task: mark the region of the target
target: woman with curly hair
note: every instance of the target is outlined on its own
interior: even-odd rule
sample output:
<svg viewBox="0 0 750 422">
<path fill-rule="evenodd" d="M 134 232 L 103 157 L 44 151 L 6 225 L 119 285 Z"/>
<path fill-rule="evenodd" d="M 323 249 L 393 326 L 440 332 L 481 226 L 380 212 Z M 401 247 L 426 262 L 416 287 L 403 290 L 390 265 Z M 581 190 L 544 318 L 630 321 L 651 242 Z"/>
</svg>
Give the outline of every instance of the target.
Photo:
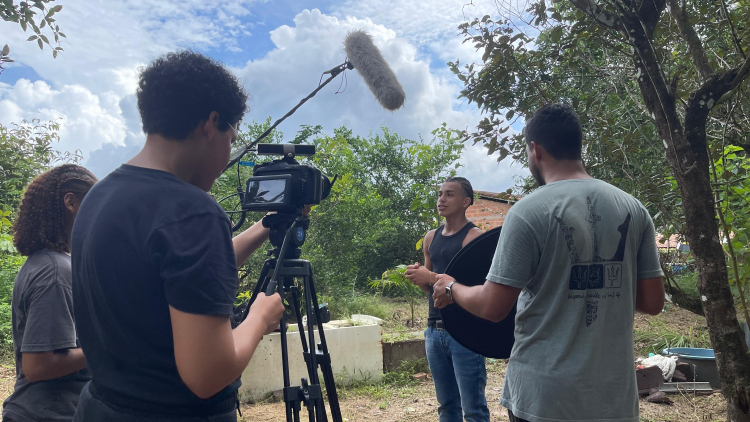
<svg viewBox="0 0 750 422">
<path fill-rule="evenodd" d="M 67 164 L 49 170 L 38 176 L 28 185 L 22 199 L 14 226 L 14 243 L 19 253 L 28 257 L 15 279 L 12 303 L 12 317 L 17 379 L 13 394 L 4 402 L 3 420 L 16 422 L 37 421 L 72 421 L 82 388 L 90 378 L 83 353 L 78 343 L 74 322 L 70 244 L 73 222 L 84 197 L 97 180 L 91 172 L 79 165 Z"/>
</svg>

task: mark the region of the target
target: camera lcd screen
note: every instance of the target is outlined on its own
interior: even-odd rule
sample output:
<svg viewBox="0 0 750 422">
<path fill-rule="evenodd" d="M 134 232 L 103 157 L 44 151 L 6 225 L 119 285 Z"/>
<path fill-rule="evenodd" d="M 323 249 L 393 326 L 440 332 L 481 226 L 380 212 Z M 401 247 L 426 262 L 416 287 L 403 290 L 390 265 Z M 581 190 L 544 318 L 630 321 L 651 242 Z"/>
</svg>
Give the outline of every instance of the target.
<svg viewBox="0 0 750 422">
<path fill-rule="evenodd" d="M 283 177 L 265 178 L 258 177 L 249 179 L 247 185 L 247 190 L 246 205 L 252 204 L 261 205 L 265 204 L 284 205 L 288 203 L 287 193 L 288 184 L 290 181 L 288 177 Z"/>
</svg>

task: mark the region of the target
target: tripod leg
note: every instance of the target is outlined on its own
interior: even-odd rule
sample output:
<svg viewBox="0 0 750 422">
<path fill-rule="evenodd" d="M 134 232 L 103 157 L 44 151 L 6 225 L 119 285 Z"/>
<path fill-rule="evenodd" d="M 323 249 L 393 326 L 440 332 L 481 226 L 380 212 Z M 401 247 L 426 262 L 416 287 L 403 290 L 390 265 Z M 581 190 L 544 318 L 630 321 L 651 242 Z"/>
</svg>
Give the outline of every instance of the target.
<svg viewBox="0 0 750 422">
<path fill-rule="evenodd" d="M 319 353 L 318 361 L 322 371 L 332 416 L 334 422 L 343 422 L 336 389 L 334 376 L 332 368 L 330 355 L 328 349 L 322 324 L 318 324 L 320 342 L 314 352 L 317 356 Z M 313 309 L 315 313 L 316 321 L 321 321 L 320 310 L 315 289 L 311 266 L 308 262 L 309 283 L 304 288 L 310 291 L 310 295 Z M 325 409 L 323 411 L 325 415 Z"/>
</svg>

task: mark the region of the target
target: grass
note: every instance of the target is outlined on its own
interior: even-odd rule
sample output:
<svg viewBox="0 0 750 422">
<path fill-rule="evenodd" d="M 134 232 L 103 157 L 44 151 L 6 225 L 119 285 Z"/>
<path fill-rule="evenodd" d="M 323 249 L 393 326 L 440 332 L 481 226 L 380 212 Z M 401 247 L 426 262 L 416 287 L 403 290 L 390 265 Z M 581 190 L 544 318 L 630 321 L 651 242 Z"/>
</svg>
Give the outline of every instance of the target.
<svg viewBox="0 0 750 422">
<path fill-rule="evenodd" d="M 636 330 L 634 336 L 634 342 L 639 352 L 644 354 L 651 353 L 658 354 L 662 353 L 663 349 L 678 347 L 712 348 L 708 332 L 704 327 L 690 327 L 687 333 L 674 331 L 665 325 L 663 321 L 656 319 L 648 320 L 649 325 L 648 329 Z"/>
<path fill-rule="evenodd" d="M 429 373 L 429 368 L 426 359 L 419 359 L 404 362 L 394 371 L 385 373 L 380 380 L 375 380 L 370 377 L 366 377 L 362 379 L 353 381 L 348 384 L 336 386 L 338 394 L 342 399 L 351 395 L 358 396 L 366 396 L 379 402 L 383 410 L 387 404 L 388 399 L 394 397 L 409 397 L 414 394 L 415 388 L 421 381 L 412 376 L 419 373 Z M 335 377 L 338 379 L 344 379 L 347 377 Z"/>
<path fill-rule="evenodd" d="M 409 304 L 406 299 L 385 297 L 378 294 L 356 294 L 352 295 L 320 296 L 319 303 L 327 303 L 333 319 L 349 319 L 352 314 L 363 314 L 373 316 L 383 320 L 383 328 L 385 333 L 396 333 L 408 337 L 408 333 L 425 330 L 428 311 L 428 299 L 426 295 L 415 304 L 416 323 L 412 324 Z"/>
</svg>

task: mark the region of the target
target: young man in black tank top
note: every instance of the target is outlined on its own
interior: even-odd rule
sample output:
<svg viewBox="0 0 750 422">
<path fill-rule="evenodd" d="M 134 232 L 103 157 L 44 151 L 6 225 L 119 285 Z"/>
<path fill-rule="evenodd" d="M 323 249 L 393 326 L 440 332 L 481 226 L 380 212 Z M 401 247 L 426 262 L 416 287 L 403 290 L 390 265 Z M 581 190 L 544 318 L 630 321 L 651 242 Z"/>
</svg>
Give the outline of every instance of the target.
<svg viewBox="0 0 750 422">
<path fill-rule="evenodd" d="M 424 240 L 423 247 L 425 262 L 423 266 L 417 263 L 408 267 L 406 277 L 430 296 L 428 326 L 425 332 L 426 353 L 434 382 L 439 406 L 438 410 L 440 422 L 470 421 L 489 421 L 489 414 L 484 393 L 486 382 L 485 358 L 460 345 L 444 330 L 439 311 L 434 305 L 432 297 L 432 286 L 437 280 L 437 275 L 443 273 L 451 260 L 464 246 L 484 232 L 466 218 L 466 209 L 473 204 L 473 190 L 468 180 L 461 177 L 450 177 L 443 183 L 438 193 L 437 207 L 439 215 L 445 218 L 445 224 L 427 233 Z"/>
</svg>

